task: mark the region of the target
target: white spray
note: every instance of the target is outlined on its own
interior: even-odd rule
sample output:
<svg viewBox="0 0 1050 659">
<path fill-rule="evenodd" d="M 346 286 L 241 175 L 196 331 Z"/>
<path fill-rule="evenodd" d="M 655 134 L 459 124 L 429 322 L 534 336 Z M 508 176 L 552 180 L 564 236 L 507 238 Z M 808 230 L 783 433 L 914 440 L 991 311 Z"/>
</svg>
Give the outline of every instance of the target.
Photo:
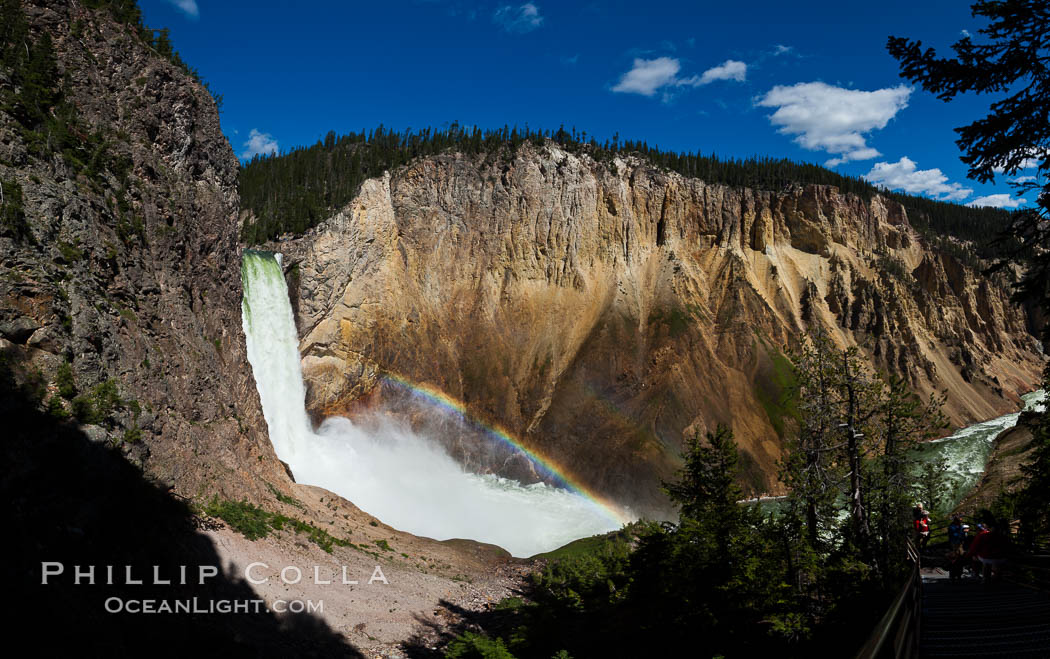
<svg viewBox="0 0 1050 659">
<path fill-rule="evenodd" d="M 246 251 L 241 265 L 244 294 L 242 309 L 248 356 L 253 370 L 271 440 L 278 457 L 288 463 L 298 482 L 319 486 L 343 496 L 368 513 L 401 530 L 438 539 L 467 538 L 496 544 L 521 557 L 553 549 L 575 539 L 617 529 L 620 524 L 598 505 L 578 494 L 542 484 L 526 486 L 511 480 L 468 473 L 437 444 L 384 417 L 372 418 L 366 428 L 340 416 L 326 419 L 315 433 L 304 409 L 305 396 L 295 324 L 280 263 L 271 253 Z"/>
</svg>

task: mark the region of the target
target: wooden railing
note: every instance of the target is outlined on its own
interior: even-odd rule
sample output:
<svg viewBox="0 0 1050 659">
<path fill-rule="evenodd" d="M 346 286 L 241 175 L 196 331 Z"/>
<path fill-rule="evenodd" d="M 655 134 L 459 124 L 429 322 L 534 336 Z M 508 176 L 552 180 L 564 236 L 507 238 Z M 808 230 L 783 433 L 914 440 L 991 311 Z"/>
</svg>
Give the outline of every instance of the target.
<svg viewBox="0 0 1050 659">
<path fill-rule="evenodd" d="M 907 543 L 908 558 L 912 564 L 912 569 L 909 577 L 892 604 L 878 624 L 866 643 L 857 655 L 857 659 L 906 658 L 917 656 L 918 652 L 922 604 L 922 582 L 920 574 L 920 557 L 910 538 Z"/>
</svg>

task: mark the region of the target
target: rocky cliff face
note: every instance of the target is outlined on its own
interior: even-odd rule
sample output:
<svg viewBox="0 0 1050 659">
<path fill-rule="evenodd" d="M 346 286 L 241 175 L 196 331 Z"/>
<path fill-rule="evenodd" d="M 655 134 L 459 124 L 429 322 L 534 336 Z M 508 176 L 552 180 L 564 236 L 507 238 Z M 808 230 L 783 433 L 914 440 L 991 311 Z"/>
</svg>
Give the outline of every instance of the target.
<svg viewBox="0 0 1050 659">
<path fill-rule="evenodd" d="M 478 419 L 497 423 L 599 491 L 648 512 L 663 507 L 657 484 L 677 466 L 683 438 L 727 422 L 743 448 L 745 470 L 756 492 L 771 491 L 788 417 L 780 398 L 791 369 L 782 352 L 806 329 L 822 325 L 843 345 L 860 345 L 873 367 L 903 374 L 920 393 L 948 390 L 951 419 L 959 425 L 1014 409 L 1020 395 L 1036 383 L 1042 359 L 1023 312 L 1011 306 L 1005 280 L 983 277 L 954 258 L 926 247 L 899 204 L 875 195 L 870 201 L 816 185 L 773 192 L 710 185 L 619 158 L 607 166 L 551 147 L 524 146 L 510 161 L 492 163 L 456 155 L 427 158 L 365 185 L 355 202 L 305 237 L 273 246 L 286 253 L 297 299 L 309 407 L 319 416 L 353 411 L 363 404 L 406 410 L 401 380 L 429 384 L 461 400 Z M 453 448 L 462 444 L 445 429 L 438 433 Z M 425 426 L 427 415 L 409 410 Z"/>
<path fill-rule="evenodd" d="M 223 490 L 231 496 L 262 490 L 265 476 L 276 482 L 281 470 L 268 441 L 240 330 L 240 251 L 236 240 L 237 162 L 220 129 L 215 103 L 206 91 L 170 62 L 151 50 L 129 25 L 116 24 L 105 10 L 90 10 L 75 2 L 22 3 L 32 40 L 51 35 L 66 99 L 76 107 L 75 132 L 103 136 L 99 161 L 124 165 L 88 168 L 59 154 L 45 155 L 10 114 L 0 111 L 0 181 L 21 188 L 28 236 L 0 236 L 0 348 L 8 365 L 36 388 L 36 396 L 57 416 L 79 411 L 93 438 L 115 444 L 154 477 L 190 495 Z M 63 362 L 68 362 L 79 403 L 72 405 L 58 393 Z"/>
</svg>

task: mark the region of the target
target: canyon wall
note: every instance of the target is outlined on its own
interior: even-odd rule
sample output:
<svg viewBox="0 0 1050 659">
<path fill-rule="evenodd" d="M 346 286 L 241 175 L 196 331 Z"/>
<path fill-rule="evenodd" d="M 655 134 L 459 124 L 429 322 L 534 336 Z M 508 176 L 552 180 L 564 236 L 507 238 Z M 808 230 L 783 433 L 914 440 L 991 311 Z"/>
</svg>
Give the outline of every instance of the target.
<svg viewBox="0 0 1050 659">
<path fill-rule="evenodd" d="M 0 345 L 5 363 L 57 417 L 79 411 L 91 438 L 116 446 L 157 481 L 188 495 L 223 491 L 231 497 L 267 493 L 263 481 L 279 482 L 285 475 L 270 446 L 245 351 L 241 328 L 240 248 L 237 242 L 237 160 L 221 131 L 215 102 L 200 83 L 145 43 L 134 25 L 117 23 L 106 9 L 92 10 L 72 1 L 22 3 L 31 43 L 38 43 L 46 32 L 53 40 L 58 83 L 64 100 L 76 110 L 56 127 L 74 133 L 75 143 L 92 145 L 89 152 L 56 153 L 49 145 L 55 130 L 26 131 L 11 112 L 0 112 L 0 176 L 11 204 L 15 187 L 20 187 L 27 234 L 6 230 L 0 236 Z M 63 398 L 59 392 L 63 362 L 69 367 L 80 407 Z M 11 71 L 0 70 L 4 92 L 14 99 Z"/>
<path fill-rule="evenodd" d="M 866 200 L 826 186 L 799 186 L 777 192 L 726 187 L 663 172 L 631 158 L 599 164 L 587 156 L 527 144 L 507 160 L 451 154 L 427 158 L 365 183 L 354 202 L 305 236 L 269 246 L 284 253 L 299 321 L 308 406 L 316 417 L 357 412 L 368 407 L 403 408 L 404 382 L 434 386 L 462 402 L 476 420 L 501 427 L 598 492 L 649 513 L 666 510 L 658 482 L 674 474 L 685 438 L 728 423 L 742 448 L 745 476 L 754 492 L 775 492 L 775 464 L 793 422 L 783 396 L 791 371 L 784 353 L 806 330 L 824 326 L 840 345 L 859 345 L 874 369 L 902 374 L 919 393 L 948 391 L 948 415 L 957 426 L 1016 409 L 1020 395 L 1035 385 L 1043 359 L 1024 312 L 1010 304 L 1007 277 L 984 277 L 951 255 L 931 250 L 912 227 L 902 206 L 878 195 Z M 413 421 L 427 427 L 427 412 L 415 409 Z"/>
</svg>

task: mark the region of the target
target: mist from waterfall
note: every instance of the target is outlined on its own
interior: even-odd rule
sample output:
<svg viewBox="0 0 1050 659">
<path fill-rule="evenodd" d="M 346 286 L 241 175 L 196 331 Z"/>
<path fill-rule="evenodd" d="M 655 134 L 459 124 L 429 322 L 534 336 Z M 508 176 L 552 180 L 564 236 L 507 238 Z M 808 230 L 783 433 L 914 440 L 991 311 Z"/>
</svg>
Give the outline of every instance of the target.
<svg viewBox="0 0 1050 659">
<path fill-rule="evenodd" d="M 307 415 L 296 328 L 281 265 L 273 253 L 245 251 L 242 264 L 243 298 L 242 317 L 248 353 L 274 450 L 279 458 L 290 466 L 297 482 L 323 487 L 343 497 L 390 526 L 415 534 L 437 539 L 466 538 L 496 544 L 521 557 L 555 549 L 575 539 L 618 529 L 620 523 L 598 504 L 574 492 L 541 483 L 526 486 L 507 478 L 469 473 L 447 454 L 440 444 L 393 419 L 376 413 L 365 419 L 328 418 L 315 431 Z"/>
</svg>

